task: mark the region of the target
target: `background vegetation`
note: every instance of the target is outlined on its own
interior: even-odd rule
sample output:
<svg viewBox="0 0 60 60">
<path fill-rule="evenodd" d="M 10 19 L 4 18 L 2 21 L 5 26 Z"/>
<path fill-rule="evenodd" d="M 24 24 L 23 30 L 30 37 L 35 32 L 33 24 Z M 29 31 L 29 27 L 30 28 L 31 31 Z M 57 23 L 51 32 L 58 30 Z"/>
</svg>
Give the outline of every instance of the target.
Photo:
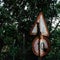
<svg viewBox="0 0 60 60">
<path fill-rule="evenodd" d="M 59 16 L 60 12 L 60 2 L 57 3 L 57 0 L 0 0 L 0 60 L 38 60 L 38 57 L 33 54 L 32 49 L 32 42 L 35 37 L 36 36 L 31 36 L 29 33 L 31 28 L 34 23 L 34 22 L 36 19 L 40 11 L 42 11 L 44 14 L 47 24 L 47 25 L 49 29 L 50 35 L 49 40 L 51 43 L 51 49 L 49 53 L 45 58 L 47 60 L 60 60 L 60 27 L 59 29 L 60 25 L 60 14 Z"/>
</svg>

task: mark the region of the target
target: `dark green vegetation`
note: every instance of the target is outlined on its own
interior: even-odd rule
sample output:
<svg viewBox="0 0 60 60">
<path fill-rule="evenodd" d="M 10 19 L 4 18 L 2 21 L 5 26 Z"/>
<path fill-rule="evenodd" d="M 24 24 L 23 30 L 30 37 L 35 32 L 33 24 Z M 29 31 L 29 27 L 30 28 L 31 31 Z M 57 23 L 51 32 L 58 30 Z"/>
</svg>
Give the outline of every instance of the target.
<svg viewBox="0 0 60 60">
<path fill-rule="evenodd" d="M 51 43 L 51 49 L 49 53 L 45 58 L 47 60 L 60 60 L 60 29 L 57 29 L 60 25 L 59 26 L 60 20 L 58 19 L 59 21 L 55 27 L 52 27 L 52 21 L 54 16 L 55 18 L 54 22 L 55 20 L 56 22 L 57 18 L 60 18 L 58 15 L 60 12 L 60 3 L 56 4 L 57 1 L 55 0 L 4 0 L 1 2 L 0 0 L 0 4 L 1 5 L 1 3 L 4 2 L 4 5 L 3 6 L 0 6 L 0 53 L 0 60 L 37 60 L 37 57 L 33 54 L 32 49 L 32 42 L 35 37 L 36 36 L 31 36 L 29 33 L 30 30 L 40 11 L 43 11 L 45 18 L 47 22 L 48 27 L 50 32 L 50 36 L 49 39 Z M 25 5 L 26 7 L 27 5 L 27 11 L 26 9 Z"/>
</svg>

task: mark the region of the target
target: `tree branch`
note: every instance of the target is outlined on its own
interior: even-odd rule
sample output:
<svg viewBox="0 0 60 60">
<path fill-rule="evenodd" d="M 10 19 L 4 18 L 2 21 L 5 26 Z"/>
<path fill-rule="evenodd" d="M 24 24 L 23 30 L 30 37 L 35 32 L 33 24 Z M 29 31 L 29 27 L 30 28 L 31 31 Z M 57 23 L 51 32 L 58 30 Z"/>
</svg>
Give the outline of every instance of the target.
<svg viewBox="0 0 60 60">
<path fill-rule="evenodd" d="M 55 33 L 54 32 L 57 28 L 59 26 L 60 20 L 59 21 L 54 29 L 51 33 Z M 60 17 L 59 16 L 59 18 L 60 18 Z"/>
</svg>

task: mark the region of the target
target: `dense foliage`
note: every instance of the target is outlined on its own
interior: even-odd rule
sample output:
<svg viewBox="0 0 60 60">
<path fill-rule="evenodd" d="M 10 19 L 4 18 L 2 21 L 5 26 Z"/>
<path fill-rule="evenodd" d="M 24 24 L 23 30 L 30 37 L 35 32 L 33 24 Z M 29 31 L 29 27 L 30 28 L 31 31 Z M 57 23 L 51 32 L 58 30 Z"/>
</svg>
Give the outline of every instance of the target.
<svg viewBox="0 0 60 60">
<path fill-rule="evenodd" d="M 60 60 L 60 29 L 58 28 L 60 21 L 59 19 L 59 21 L 55 27 L 52 26 L 53 22 L 52 24 L 53 17 L 58 18 L 56 17 L 60 18 L 58 15 L 60 12 L 60 1 L 57 5 L 57 1 L 55 0 L 1 0 L 0 2 L 0 60 L 35 60 L 36 58 L 36 60 L 39 58 L 35 56 L 32 51 L 32 42 L 35 37 L 36 36 L 31 36 L 29 33 L 32 26 L 38 15 L 41 11 L 43 12 L 48 26 L 50 32 L 50 36 L 49 39 L 51 43 L 51 49 L 49 53 L 45 58 L 47 60 L 51 59 L 52 60 Z M 1 6 L 2 3 L 3 6 Z"/>
</svg>

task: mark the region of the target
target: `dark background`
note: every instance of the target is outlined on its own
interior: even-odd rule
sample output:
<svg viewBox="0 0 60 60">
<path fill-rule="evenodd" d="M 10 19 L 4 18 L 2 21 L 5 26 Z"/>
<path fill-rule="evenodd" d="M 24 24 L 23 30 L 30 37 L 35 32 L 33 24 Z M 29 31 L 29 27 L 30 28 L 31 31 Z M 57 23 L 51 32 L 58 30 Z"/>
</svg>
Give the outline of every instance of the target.
<svg viewBox="0 0 60 60">
<path fill-rule="evenodd" d="M 60 28 L 57 27 L 60 27 L 60 18 L 58 14 L 60 13 L 60 2 L 58 3 L 57 4 L 57 0 L 2 0 L 2 1 L 0 0 L 0 60 L 38 60 L 38 57 L 37 56 L 33 54 L 32 49 L 32 42 L 33 40 L 36 36 L 29 35 L 31 34 L 29 33 L 34 23 L 37 18 L 38 14 L 42 11 L 44 14 L 45 19 L 50 33 L 49 40 L 51 44 L 51 48 L 50 51 L 46 56 L 45 58 L 44 56 L 44 60 L 46 59 L 47 60 L 60 60 Z M 54 26 L 52 26 L 53 22 L 53 17 L 55 17 L 54 21 L 56 22 L 58 18 L 58 22 L 59 21 L 54 28 Z M 2 3 L 2 7 L 1 5 Z M 27 9 L 26 7 L 27 5 Z"/>
</svg>

